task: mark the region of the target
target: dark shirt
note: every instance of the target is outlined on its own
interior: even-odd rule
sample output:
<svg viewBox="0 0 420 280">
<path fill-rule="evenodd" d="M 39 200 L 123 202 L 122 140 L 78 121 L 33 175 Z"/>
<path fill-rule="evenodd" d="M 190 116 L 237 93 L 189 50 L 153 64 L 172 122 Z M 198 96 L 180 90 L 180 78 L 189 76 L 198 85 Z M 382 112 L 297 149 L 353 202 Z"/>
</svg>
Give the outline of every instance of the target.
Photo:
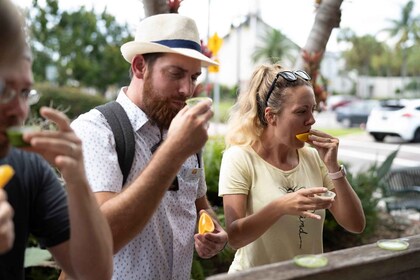
<svg viewBox="0 0 420 280">
<path fill-rule="evenodd" d="M 35 154 L 12 148 L 7 157 L 0 159 L 0 164 L 9 164 L 15 169 L 15 174 L 5 187 L 8 196 L 8 200 L 14 210 L 14 219 L 15 239 L 13 247 L 10 252 L 0 255 L 0 280 L 24 279 L 24 256 L 29 234 L 31 234 L 36 237 L 41 247 L 51 247 L 59 244 L 69 239 L 70 235 L 70 230 L 66 196 L 65 189 L 58 179 L 56 174 L 47 162 L 39 156 Z"/>
</svg>

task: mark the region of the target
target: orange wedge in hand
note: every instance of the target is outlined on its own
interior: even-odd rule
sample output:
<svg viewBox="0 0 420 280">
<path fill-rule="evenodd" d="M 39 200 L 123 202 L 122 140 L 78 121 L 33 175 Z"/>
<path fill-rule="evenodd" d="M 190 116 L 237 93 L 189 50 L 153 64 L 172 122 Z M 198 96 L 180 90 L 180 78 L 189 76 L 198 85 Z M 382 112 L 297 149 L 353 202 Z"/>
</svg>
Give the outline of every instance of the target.
<svg viewBox="0 0 420 280">
<path fill-rule="evenodd" d="M 3 188 L 9 180 L 13 177 L 14 173 L 15 173 L 13 168 L 10 165 L 6 164 L 0 166 L 0 188 Z"/>
<path fill-rule="evenodd" d="M 205 212 L 203 212 L 200 216 L 198 224 L 198 230 L 199 234 L 209 233 L 213 232 L 215 228 L 214 225 L 213 221 L 210 215 Z"/>
<path fill-rule="evenodd" d="M 307 133 L 305 133 L 297 134 L 296 137 L 297 139 L 303 142 L 307 142 L 308 140 L 308 138 L 310 134 L 308 131 Z"/>
</svg>

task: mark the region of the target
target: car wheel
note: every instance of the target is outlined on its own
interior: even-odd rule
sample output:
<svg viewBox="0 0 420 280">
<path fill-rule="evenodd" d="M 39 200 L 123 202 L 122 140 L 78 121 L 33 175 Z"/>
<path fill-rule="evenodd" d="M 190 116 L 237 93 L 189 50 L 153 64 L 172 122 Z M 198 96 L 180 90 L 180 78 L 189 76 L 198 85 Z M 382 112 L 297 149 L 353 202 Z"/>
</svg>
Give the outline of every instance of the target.
<svg viewBox="0 0 420 280">
<path fill-rule="evenodd" d="M 375 140 L 375 141 L 379 142 L 383 142 L 384 139 L 386 135 L 381 133 L 373 133 L 370 135 L 372 135 Z"/>
<path fill-rule="evenodd" d="M 417 143 L 415 142 L 420 142 L 420 127 L 418 128 L 417 128 L 414 134 L 414 136 L 411 142 Z"/>
</svg>

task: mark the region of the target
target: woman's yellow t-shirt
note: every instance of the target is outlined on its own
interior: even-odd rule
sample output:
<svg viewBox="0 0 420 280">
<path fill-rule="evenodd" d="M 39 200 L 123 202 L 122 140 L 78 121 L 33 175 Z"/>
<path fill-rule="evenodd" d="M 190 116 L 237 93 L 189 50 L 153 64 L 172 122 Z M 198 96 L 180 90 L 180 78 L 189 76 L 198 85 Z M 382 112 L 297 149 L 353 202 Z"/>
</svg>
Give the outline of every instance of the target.
<svg viewBox="0 0 420 280">
<path fill-rule="evenodd" d="M 230 194 L 243 194 L 248 196 L 247 205 L 247 216 L 255 213 L 272 201 L 288 193 L 294 192 L 302 188 L 323 187 L 330 189 L 334 188 L 331 180 L 328 175 L 328 171 L 315 149 L 307 147 L 298 150 L 299 158 L 299 163 L 294 169 L 287 171 L 281 170 L 264 161 L 250 146 L 233 146 L 224 152 L 221 167 L 219 183 L 219 196 Z M 317 220 L 298 216 L 286 215 L 282 217 L 266 231 L 263 235 L 253 242 L 237 250 L 234 260 L 228 272 L 238 271 L 248 268 L 271 263 L 288 260 L 299 254 L 317 254 L 323 252 L 322 233 L 325 216 L 325 210 L 317 210 L 316 214 L 320 215 L 323 219 Z"/>
</svg>

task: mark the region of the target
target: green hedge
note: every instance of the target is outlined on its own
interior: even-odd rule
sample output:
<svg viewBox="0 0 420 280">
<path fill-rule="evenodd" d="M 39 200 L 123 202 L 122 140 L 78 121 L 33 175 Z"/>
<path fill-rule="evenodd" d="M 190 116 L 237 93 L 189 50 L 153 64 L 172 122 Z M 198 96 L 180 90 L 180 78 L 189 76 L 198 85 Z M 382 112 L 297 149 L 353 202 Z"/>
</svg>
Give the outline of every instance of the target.
<svg viewBox="0 0 420 280">
<path fill-rule="evenodd" d="M 106 103 L 107 101 L 104 97 L 97 95 L 92 95 L 78 88 L 68 87 L 57 87 L 49 85 L 44 84 L 40 84 L 36 86 L 37 91 L 42 95 L 39 102 L 31 107 L 31 111 L 34 117 L 38 117 L 39 108 L 43 106 L 49 106 L 60 110 L 65 112 L 70 119 L 73 119 L 82 114 L 99 105 Z"/>
</svg>

